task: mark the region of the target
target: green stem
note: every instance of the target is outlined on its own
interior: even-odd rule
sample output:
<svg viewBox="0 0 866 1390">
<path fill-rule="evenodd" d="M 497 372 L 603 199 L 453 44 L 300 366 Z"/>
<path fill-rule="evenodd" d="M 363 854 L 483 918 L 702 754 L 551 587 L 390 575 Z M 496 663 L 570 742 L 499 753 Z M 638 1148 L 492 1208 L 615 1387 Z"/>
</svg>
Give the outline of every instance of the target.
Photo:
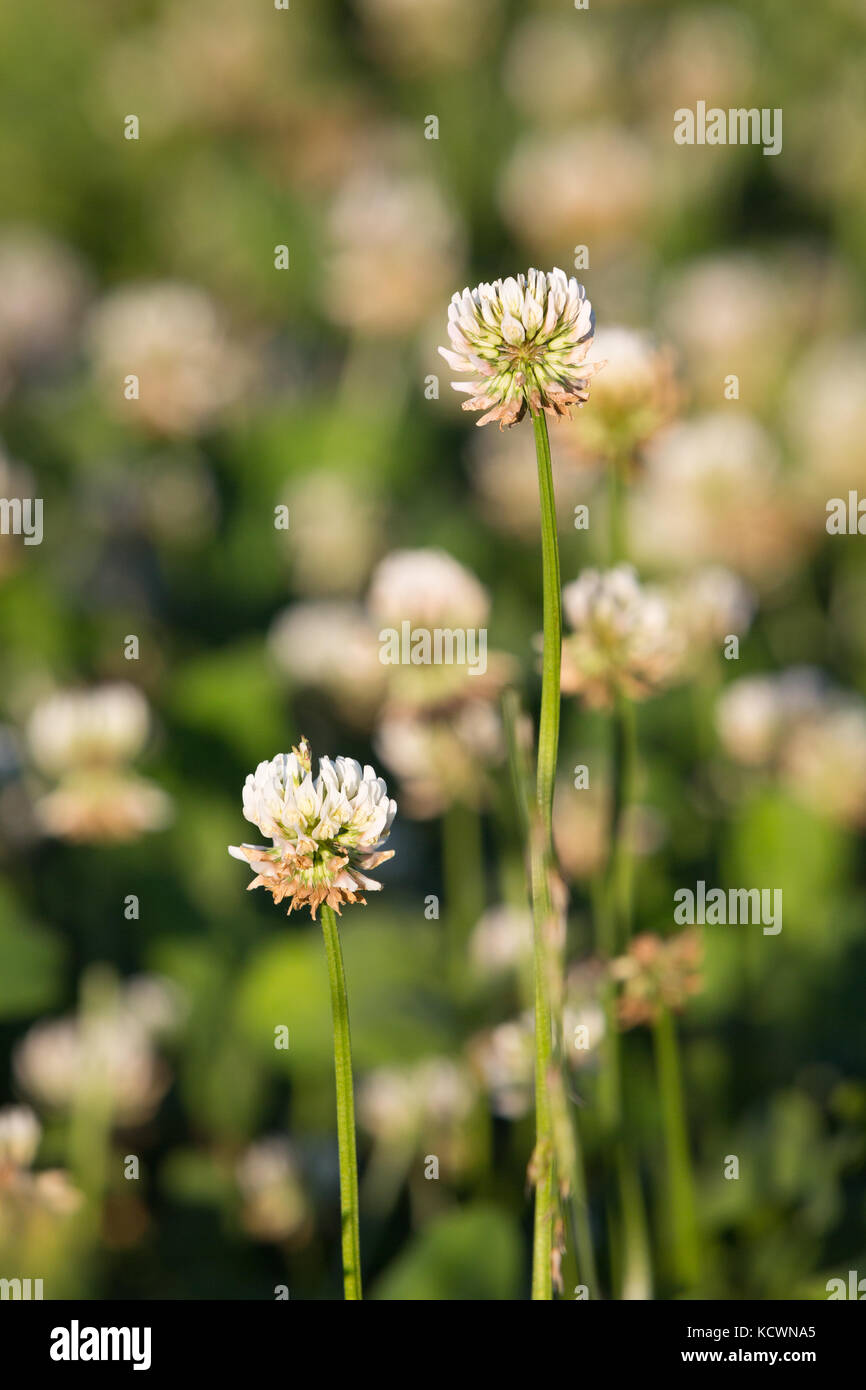
<svg viewBox="0 0 866 1390">
<path fill-rule="evenodd" d="M 332 908 L 323 904 L 321 908 L 321 919 L 328 966 L 333 1021 L 339 1160 L 344 1291 L 346 1301 L 362 1299 L 359 1221 L 359 1205 L 350 1031 L 346 985 L 338 926 Z"/>
<path fill-rule="evenodd" d="M 531 879 L 534 931 L 536 1142 L 534 1161 L 536 1184 L 533 1248 L 532 1299 L 552 1300 L 552 1244 L 556 1202 L 554 1187 L 554 1143 L 549 1080 L 553 1051 L 549 984 L 548 937 L 554 925 L 550 874 L 553 862 L 552 819 L 559 732 L 561 645 L 561 587 L 554 489 L 548 432 L 544 413 L 533 414 L 541 515 L 543 602 L 543 655 L 541 703 L 538 740 L 536 791 L 537 825 L 531 829 Z"/>
<path fill-rule="evenodd" d="M 673 1016 L 667 1008 L 662 1006 L 653 1029 L 668 1174 L 669 1212 L 673 1271 L 681 1287 L 691 1288 L 699 1277 L 700 1252 L 695 1199 L 678 1044 Z"/>
<path fill-rule="evenodd" d="M 547 853 L 552 856 L 552 817 L 560 722 L 560 678 L 562 637 L 561 584 L 554 491 L 550 450 L 546 419 L 543 412 L 533 417 L 541 508 L 543 598 L 543 654 L 541 703 L 538 744 L 537 783 L 537 801 L 547 838 Z"/>
</svg>

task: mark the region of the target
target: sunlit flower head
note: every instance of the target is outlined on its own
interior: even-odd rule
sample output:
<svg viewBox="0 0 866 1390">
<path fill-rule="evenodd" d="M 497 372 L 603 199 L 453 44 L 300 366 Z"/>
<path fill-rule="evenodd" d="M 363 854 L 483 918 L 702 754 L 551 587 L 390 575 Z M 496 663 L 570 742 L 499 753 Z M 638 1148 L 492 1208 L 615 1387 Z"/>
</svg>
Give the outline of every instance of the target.
<svg viewBox="0 0 866 1390">
<path fill-rule="evenodd" d="M 590 707 L 607 707 L 619 693 L 638 700 L 658 692 L 676 678 L 683 649 L 683 634 L 674 626 L 670 605 L 659 591 L 641 586 L 634 568 L 624 564 L 607 571 L 587 570 L 563 590 L 563 610 L 572 631 L 563 641 L 562 691 L 579 694 Z"/>
<path fill-rule="evenodd" d="M 288 913 L 308 905 L 313 918 L 323 902 L 339 913 L 344 903 L 366 902 L 363 892 L 380 890 L 382 885 L 365 873 L 393 857 L 393 852 L 384 849 L 397 808 L 394 800 L 388 798 L 386 784 L 369 765 L 363 767 L 353 759 L 321 757 L 317 777 L 312 777 L 310 748 L 304 739 L 296 749 L 263 762 L 248 776 L 243 791 L 244 816 L 272 841 L 271 846 L 229 846 L 231 856 L 250 863 L 256 875 L 248 888 L 265 887 L 277 903 L 289 899 Z"/>
<path fill-rule="evenodd" d="M 452 347 L 438 349 L 453 370 L 469 378 L 451 383 L 455 390 L 470 394 L 463 409 L 485 412 L 477 424 L 498 420 L 501 427 L 515 425 L 527 411 L 563 416 L 589 398 L 589 380 L 603 364 L 586 360 L 594 335 L 594 317 L 583 287 L 558 268 L 549 273 L 531 269 L 527 273 L 455 293 L 449 307 L 448 332 Z"/>
</svg>

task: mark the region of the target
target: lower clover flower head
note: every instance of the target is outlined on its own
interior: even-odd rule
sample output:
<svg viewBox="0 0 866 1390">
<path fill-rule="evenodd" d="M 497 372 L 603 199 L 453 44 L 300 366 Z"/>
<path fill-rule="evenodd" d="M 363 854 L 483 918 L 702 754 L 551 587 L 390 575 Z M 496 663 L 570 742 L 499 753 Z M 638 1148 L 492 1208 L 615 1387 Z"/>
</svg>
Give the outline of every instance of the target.
<svg viewBox="0 0 866 1390">
<path fill-rule="evenodd" d="M 670 605 L 661 593 L 641 586 L 634 568 L 628 565 L 620 565 L 607 571 L 586 570 L 563 590 L 563 610 L 574 633 L 563 642 L 562 690 L 579 694 L 590 707 L 607 708 L 618 692 L 632 699 L 647 698 L 678 677 L 683 649 L 683 637 L 674 624 Z"/>
<path fill-rule="evenodd" d="M 455 293 L 449 307 L 448 332 L 452 347 L 438 350 L 452 368 L 472 379 L 452 383 L 454 389 L 470 394 L 463 409 L 485 411 L 478 425 L 497 419 L 501 427 L 515 425 L 528 409 L 554 416 L 570 415 L 571 407 L 582 405 L 589 397 L 589 380 L 603 364 L 586 361 L 594 335 L 594 316 L 583 286 L 557 268 L 549 273 L 531 269 L 527 273 Z"/>
<path fill-rule="evenodd" d="M 394 851 L 383 850 L 397 809 L 395 801 L 388 798 L 386 782 L 369 766 L 348 758 L 320 758 L 318 777 L 312 778 L 310 747 L 304 739 L 296 749 L 263 762 L 248 776 L 243 791 L 244 816 L 272 840 L 271 846 L 229 846 L 229 854 L 250 864 L 256 875 L 248 888 L 265 887 L 277 904 L 289 898 L 289 912 L 308 905 L 313 918 L 323 902 L 339 913 L 344 903 L 366 902 L 364 891 L 379 891 L 382 885 L 365 873 L 393 857 Z"/>
</svg>

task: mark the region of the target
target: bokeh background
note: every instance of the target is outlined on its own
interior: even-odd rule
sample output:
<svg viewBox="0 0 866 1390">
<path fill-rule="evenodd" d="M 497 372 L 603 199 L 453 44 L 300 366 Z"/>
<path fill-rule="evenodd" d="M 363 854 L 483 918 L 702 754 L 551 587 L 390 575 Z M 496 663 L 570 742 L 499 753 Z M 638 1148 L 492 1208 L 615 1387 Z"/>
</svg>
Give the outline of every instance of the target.
<svg viewBox="0 0 866 1390">
<path fill-rule="evenodd" d="M 474 429 L 437 354 L 452 291 L 535 265 L 580 268 L 603 336 L 616 325 L 651 334 L 664 353 L 664 390 L 635 450 L 628 544 L 643 579 L 696 604 L 690 672 L 639 708 L 634 930 L 669 938 L 674 890 L 696 883 L 783 889 L 784 929 L 706 928 L 700 986 L 676 1002 L 703 1253 L 697 1297 L 826 1298 L 826 1280 L 866 1266 L 864 1031 L 866 742 L 865 542 L 825 532 L 826 500 L 866 487 L 866 211 L 862 5 L 836 0 L 796 17 L 782 0 L 716 5 L 610 0 L 579 12 L 566 0 L 295 0 L 285 12 L 262 0 L 36 6 L 10 0 L 0 13 L 0 493 L 44 499 L 43 544 L 0 537 L 0 1097 L 31 1112 L 8 1118 L 0 1180 L 0 1276 L 44 1277 L 46 1297 L 219 1298 L 339 1298 L 339 1226 L 331 1037 L 324 954 L 317 926 L 252 893 L 226 845 L 255 837 L 241 817 L 240 786 L 255 764 L 307 736 L 315 751 L 374 762 L 400 804 L 381 896 L 345 914 L 343 932 L 358 1083 L 363 1251 L 368 1294 L 385 1299 L 516 1299 L 529 1292 L 527 1164 L 533 1143 L 528 927 L 521 841 L 498 706 L 506 682 L 536 709 L 541 592 L 532 429 Z M 605 848 L 606 714 L 565 696 L 556 837 L 568 887 L 568 1006 L 594 1042 L 569 1071 L 569 1097 L 580 1122 L 601 1291 L 616 1295 L 604 1210 L 607 1156 L 595 1127 L 599 1017 L 592 903 Z M 606 560 L 605 435 L 601 376 L 597 412 L 552 429 L 564 583 Z M 416 620 L 426 598 L 435 614 L 487 627 L 492 658 L 486 683 L 384 670 L 375 640 L 383 612 Z M 676 1294 L 665 1253 L 669 1214 L 652 1040 L 638 1018 L 623 1037 L 631 1129 L 654 1249 L 651 1296 Z M 783 108 L 783 149 L 675 146 L 673 110 L 696 104 Z M 378 568 L 397 550 L 441 555 Z M 591 768 L 590 791 L 574 790 L 571 768 Z M 740 635 L 739 659 L 723 659 L 726 634 Z M 723 1178 L 726 1155 L 739 1157 L 740 1179 Z M 568 1244 L 564 1297 L 577 1281 Z"/>
</svg>

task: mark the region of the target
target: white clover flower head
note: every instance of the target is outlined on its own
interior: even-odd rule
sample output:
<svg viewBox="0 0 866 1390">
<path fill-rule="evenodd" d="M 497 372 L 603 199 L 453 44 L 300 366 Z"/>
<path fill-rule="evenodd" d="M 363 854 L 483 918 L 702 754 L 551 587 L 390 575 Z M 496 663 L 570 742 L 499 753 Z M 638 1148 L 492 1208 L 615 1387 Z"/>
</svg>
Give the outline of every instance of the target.
<svg viewBox="0 0 866 1390">
<path fill-rule="evenodd" d="M 0 1171 L 7 1167 L 17 1170 L 30 1168 L 37 1152 L 42 1132 L 42 1127 L 33 1110 L 27 1106 L 11 1105 L 0 1108 Z"/>
<path fill-rule="evenodd" d="M 558 268 L 549 273 L 531 269 L 526 273 L 454 294 L 448 312 L 448 332 L 452 347 L 438 350 L 452 368 L 471 379 L 451 383 L 454 389 L 471 395 L 463 405 L 464 410 L 484 410 L 479 426 L 497 419 L 501 427 L 517 424 L 528 408 L 533 414 L 566 415 L 589 398 L 589 380 L 604 363 L 586 361 L 594 335 L 594 316 L 583 286 Z"/>
<path fill-rule="evenodd" d="M 263 762 L 248 776 L 243 791 L 244 816 L 272 841 L 272 846 L 229 846 L 231 856 L 248 862 L 257 874 L 248 888 L 265 887 L 277 903 L 289 898 L 289 912 L 307 905 L 314 919 L 319 906 L 325 903 L 339 913 L 344 903 L 366 902 L 362 892 L 381 890 L 381 884 L 365 872 L 393 857 L 394 851 L 383 850 L 396 812 L 396 802 L 388 797 L 386 782 L 370 767 L 349 758 L 320 758 L 318 777 L 312 778 L 310 747 L 304 739 L 293 751 Z"/>
<path fill-rule="evenodd" d="M 580 694 L 590 707 L 607 707 L 618 692 L 634 699 L 646 698 L 677 678 L 684 646 L 683 633 L 674 625 L 671 606 L 662 592 L 641 585 L 634 567 L 624 564 L 607 571 L 587 570 L 563 590 L 563 610 L 574 632 L 564 640 L 562 687 L 565 692 Z"/>
</svg>

